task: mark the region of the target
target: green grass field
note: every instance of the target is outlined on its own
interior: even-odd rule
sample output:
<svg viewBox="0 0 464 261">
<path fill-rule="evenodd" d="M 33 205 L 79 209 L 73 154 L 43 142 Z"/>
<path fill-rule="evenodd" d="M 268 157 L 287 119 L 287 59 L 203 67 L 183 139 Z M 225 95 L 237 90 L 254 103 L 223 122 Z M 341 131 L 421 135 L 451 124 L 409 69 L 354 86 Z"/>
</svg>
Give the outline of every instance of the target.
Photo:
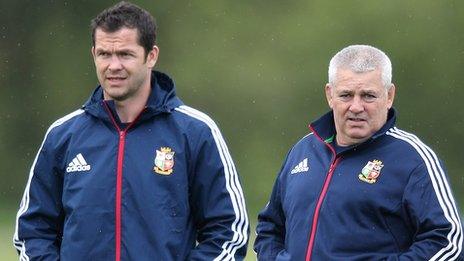
<svg viewBox="0 0 464 261">
<path fill-rule="evenodd" d="M 18 260 L 18 256 L 17 256 L 15 248 L 13 246 L 12 240 L 14 231 L 16 210 L 16 206 L 10 205 L 0 204 L 1 208 L 0 215 L 0 260 L 4 261 L 14 260 Z"/>
<path fill-rule="evenodd" d="M 9 206 L 1 205 L 0 220 L 0 261 L 18 260 L 18 256 L 12 242 L 13 235 L 14 231 L 16 210 L 16 206 Z M 251 243 L 249 245 L 247 257 L 245 260 L 251 261 L 256 259 L 255 255 L 252 250 Z M 253 228 L 252 229 L 250 235 L 250 242 L 254 241 L 255 234 Z"/>
</svg>

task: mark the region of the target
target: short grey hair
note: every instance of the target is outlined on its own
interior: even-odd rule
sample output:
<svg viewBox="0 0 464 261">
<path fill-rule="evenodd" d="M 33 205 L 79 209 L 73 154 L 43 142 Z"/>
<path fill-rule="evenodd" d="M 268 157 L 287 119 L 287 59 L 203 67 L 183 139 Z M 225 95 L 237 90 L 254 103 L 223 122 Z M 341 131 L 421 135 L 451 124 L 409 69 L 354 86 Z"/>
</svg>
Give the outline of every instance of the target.
<svg viewBox="0 0 464 261">
<path fill-rule="evenodd" d="M 334 86 L 337 72 L 338 69 L 348 69 L 354 72 L 360 73 L 365 72 L 372 71 L 377 69 L 381 69 L 381 76 L 384 86 L 388 89 L 392 86 L 391 82 L 392 78 L 392 67 L 390 59 L 384 52 L 377 48 L 367 45 L 351 45 L 344 48 L 332 57 L 329 66 L 328 72 L 329 84 Z"/>
</svg>

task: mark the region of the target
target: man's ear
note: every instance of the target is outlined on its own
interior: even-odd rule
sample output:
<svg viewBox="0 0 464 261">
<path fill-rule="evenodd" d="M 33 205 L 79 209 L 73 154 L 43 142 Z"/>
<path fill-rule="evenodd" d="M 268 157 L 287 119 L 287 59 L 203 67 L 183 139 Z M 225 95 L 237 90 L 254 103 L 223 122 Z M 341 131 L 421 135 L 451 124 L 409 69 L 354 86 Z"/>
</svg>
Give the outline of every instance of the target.
<svg viewBox="0 0 464 261">
<path fill-rule="evenodd" d="M 95 61 L 95 48 L 96 47 L 92 46 L 91 51 L 92 56 Z"/>
<path fill-rule="evenodd" d="M 325 86 L 325 92 L 327 101 L 330 108 L 332 108 L 333 104 L 332 103 L 333 97 L 332 90 L 333 92 L 332 88 L 333 88 L 328 82 Z"/>
<path fill-rule="evenodd" d="M 395 96 L 396 90 L 395 84 L 394 86 L 393 82 L 388 90 L 388 94 L 387 92 L 388 98 L 388 103 L 387 105 L 389 110 L 392 107 Z"/>
<path fill-rule="evenodd" d="M 155 44 L 152 49 L 147 55 L 147 60 L 148 66 L 149 68 L 153 68 L 155 65 L 157 61 L 159 53 L 159 49 Z"/>
</svg>

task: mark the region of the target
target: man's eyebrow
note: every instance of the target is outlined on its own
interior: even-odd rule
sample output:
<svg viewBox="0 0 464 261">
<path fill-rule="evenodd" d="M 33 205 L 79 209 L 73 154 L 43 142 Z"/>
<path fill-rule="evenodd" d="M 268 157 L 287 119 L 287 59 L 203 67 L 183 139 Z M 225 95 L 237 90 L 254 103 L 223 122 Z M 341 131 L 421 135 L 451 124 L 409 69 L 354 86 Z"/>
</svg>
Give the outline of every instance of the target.
<svg viewBox="0 0 464 261">
<path fill-rule="evenodd" d="M 363 90 L 362 93 L 373 94 L 378 92 L 375 90 Z"/>
<path fill-rule="evenodd" d="M 124 53 L 128 53 L 132 54 L 136 52 L 135 51 L 130 49 L 119 49 L 121 50 L 117 50 L 115 53 L 119 54 Z"/>
<path fill-rule="evenodd" d="M 118 49 L 120 50 L 116 50 L 115 53 L 135 53 L 135 51 L 131 49 Z M 94 49 L 97 51 L 95 52 L 114 52 L 110 49 L 109 49 L 102 47 L 98 47 Z"/>
<path fill-rule="evenodd" d="M 95 48 L 95 50 L 96 53 L 106 52 L 110 52 L 110 50 L 102 47 L 99 47 Z"/>
<path fill-rule="evenodd" d="M 345 89 L 341 89 L 337 91 L 340 93 L 351 93 L 354 91 L 352 90 Z"/>
</svg>

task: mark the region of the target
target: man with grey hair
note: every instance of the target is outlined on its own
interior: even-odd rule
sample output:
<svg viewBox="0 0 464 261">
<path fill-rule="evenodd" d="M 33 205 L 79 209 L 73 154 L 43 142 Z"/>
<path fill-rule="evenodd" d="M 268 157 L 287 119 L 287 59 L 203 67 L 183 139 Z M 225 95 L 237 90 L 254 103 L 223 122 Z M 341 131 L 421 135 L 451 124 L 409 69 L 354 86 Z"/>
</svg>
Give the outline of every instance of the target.
<svg viewBox="0 0 464 261">
<path fill-rule="evenodd" d="M 343 49 L 332 58 L 329 67 L 329 82 L 325 87 L 325 93 L 331 111 L 309 125 L 311 133 L 302 138 L 289 152 L 277 178 L 268 204 L 258 216 L 257 235 L 254 247 L 260 260 L 463 260 L 463 229 L 443 165 L 435 153 L 416 136 L 395 127 L 396 113 L 392 106 L 395 95 L 395 87 L 391 82 L 391 62 L 384 52 L 374 47 L 365 45 L 352 45 Z"/>
</svg>

